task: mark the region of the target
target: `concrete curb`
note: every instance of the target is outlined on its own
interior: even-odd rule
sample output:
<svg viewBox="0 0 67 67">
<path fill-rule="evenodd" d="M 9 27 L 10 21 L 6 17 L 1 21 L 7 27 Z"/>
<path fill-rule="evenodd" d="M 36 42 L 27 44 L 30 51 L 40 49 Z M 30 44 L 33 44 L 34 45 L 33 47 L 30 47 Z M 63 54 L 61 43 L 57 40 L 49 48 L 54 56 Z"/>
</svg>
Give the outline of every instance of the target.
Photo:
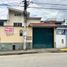
<svg viewBox="0 0 67 67">
<path fill-rule="evenodd" d="M 36 51 L 2 51 L 1 53 L 0 51 L 0 55 L 15 55 L 26 54 L 39 53 Z"/>
<path fill-rule="evenodd" d="M 0 51 L 0 55 L 17 55 L 24 54 L 28 54 L 41 53 L 56 53 L 67 52 L 67 51 L 64 51 L 60 49 L 36 49 L 32 50 L 25 50 L 13 51 Z"/>
<path fill-rule="evenodd" d="M 62 48 L 58 50 L 61 52 L 67 52 L 67 48 Z"/>
</svg>

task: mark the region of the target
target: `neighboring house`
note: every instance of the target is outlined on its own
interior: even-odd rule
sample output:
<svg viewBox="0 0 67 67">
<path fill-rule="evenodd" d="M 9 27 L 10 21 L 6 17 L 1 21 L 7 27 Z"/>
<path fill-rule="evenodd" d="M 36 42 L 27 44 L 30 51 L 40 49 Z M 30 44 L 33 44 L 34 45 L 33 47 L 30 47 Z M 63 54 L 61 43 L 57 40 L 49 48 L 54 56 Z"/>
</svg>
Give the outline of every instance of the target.
<svg viewBox="0 0 67 67">
<path fill-rule="evenodd" d="M 61 26 L 57 26 L 56 30 L 55 28 L 56 34 L 55 39 L 56 37 L 55 41 L 56 39 L 56 48 L 66 48 L 67 46 L 67 26 L 65 25 L 59 25 Z"/>
<path fill-rule="evenodd" d="M 19 50 L 23 49 L 24 43 L 23 30 L 24 32 L 24 22 L 23 11 L 11 8 L 9 8 L 8 11 L 8 16 L 7 20 L 0 20 L 0 50 Z M 27 28 L 27 38 L 26 42 L 27 40 L 27 49 L 32 48 L 32 29 L 29 24 L 33 22 L 33 23 L 40 22 L 40 17 L 39 19 L 35 19 L 35 20 L 32 18 L 33 19 L 29 18 L 28 17 L 28 21 L 27 26 L 30 26 L 28 27 Z"/>
<path fill-rule="evenodd" d="M 14 50 L 23 49 L 23 28 L 24 24 L 23 11 L 20 11 L 16 9 L 10 8 L 8 10 L 9 13 L 8 16 L 9 17 L 6 21 L 0 20 L 0 50 Z"/>
</svg>

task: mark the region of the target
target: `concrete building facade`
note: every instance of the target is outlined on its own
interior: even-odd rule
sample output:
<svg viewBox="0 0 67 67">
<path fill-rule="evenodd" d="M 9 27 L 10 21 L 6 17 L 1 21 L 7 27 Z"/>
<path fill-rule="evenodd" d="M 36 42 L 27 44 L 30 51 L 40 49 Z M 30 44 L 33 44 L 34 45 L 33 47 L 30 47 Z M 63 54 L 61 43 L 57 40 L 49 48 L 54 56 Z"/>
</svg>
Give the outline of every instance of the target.
<svg viewBox="0 0 67 67">
<path fill-rule="evenodd" d="M 0 50 L 19 50 L 23 49 L 24 39 L 23 35 L 24 27 L 24 22 L 23 11 L 18 10 L 11 8 L 9 8 L 9 10 L 8 19 L 3 21 L 0 20 L 1 21 L 0 28 Z M 32 18 L 28 18 L 28 21 L 27 26 L 28 24 L 27 31 L 27 41 L 26 39 L 27 43 L 27 49 L 31 49 L 32 47 L 32 28 L 28 25 L 31 23 L 41 22 L 40 21 L 40 19 L 39 18 L 34 20 L 33 18 L 31 19 Z"/>
</svg>

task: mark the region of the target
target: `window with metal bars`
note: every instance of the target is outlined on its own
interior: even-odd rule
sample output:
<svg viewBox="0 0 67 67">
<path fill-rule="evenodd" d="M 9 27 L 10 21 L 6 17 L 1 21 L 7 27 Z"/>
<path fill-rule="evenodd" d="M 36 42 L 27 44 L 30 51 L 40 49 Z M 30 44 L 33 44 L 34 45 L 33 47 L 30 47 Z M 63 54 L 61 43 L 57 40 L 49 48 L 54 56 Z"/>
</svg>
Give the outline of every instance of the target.
<svg viewBox="0 0 67 67">
<path fill-rule="evenodd" d="M 14 27 L 22 27 L 22 23 L 14 23 Z"/>
</svg>

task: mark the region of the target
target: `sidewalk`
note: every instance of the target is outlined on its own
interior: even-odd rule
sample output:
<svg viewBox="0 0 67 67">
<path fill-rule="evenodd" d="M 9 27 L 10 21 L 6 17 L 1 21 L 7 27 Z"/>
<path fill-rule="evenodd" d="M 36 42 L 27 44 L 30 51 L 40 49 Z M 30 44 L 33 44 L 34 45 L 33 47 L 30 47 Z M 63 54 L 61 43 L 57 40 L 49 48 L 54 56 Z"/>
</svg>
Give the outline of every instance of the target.
<svg viewBox="0 0 67 67">
<path fill-rule="evenodd" d="M 9 51 L 0 51 L 0 55 L 17 55 L 22 54 L 26 54 L 39 53 L 56 53 L 63 52 L 61 50 L 54 48 L 50 48 L 52 49 L 37 49 L 25 50 L 21 50 Z"/>
<path fill-rule="evenodd" d="M 67 52 L 67 48 L 63 48 L 59 49 L 59 51 L 63 52 Z"/>
<path fill-rule="evenodd" d="M 0 55 L 14 55 L 25 54 L 37 53 L 37 51 L 31 50 L 17 50 L 13 51 L 0 51 Z"/>
</svg>

